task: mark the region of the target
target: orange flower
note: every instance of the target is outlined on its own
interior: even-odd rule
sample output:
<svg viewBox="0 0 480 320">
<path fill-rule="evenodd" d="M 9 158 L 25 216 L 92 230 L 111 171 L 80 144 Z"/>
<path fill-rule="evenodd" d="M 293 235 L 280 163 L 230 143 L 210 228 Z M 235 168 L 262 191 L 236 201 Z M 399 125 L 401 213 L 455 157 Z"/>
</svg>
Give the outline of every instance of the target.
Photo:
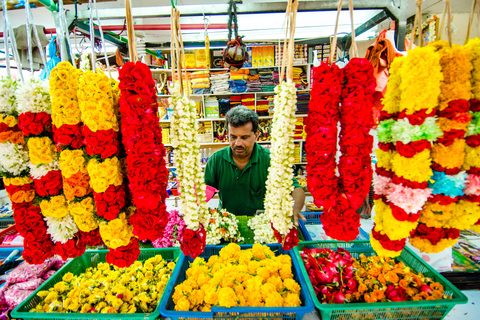
<svg viewBox="0 0 480 320">
<path fill-rule="evenodd" d="M 408 284 L 406 280 L 405 279 L 401 279 L 399 282 L 399 286 L 406 289 L 408 286 Z"/>
<path fill-rule="evenodd" d="M 395 272 L 391 271 L 389 271 L 385 276 L 385 280 L 388 282 L 395 284 L 399 282 L 399 278 L 397 274 Z"/>
<path fill-rule="evenodd" d="M 415 295 L 410 299 L 413 301 L 419 301 L 423 300 L 421 296 L 417 295 Z"/>
<path fill-rule="evenodd" d="M 362 293 L 368 290 L 367 286 L 365 284 L 361 283 L 358 288 L 358 292 L 361 293 Z"/>
<path fill-rule="evenodd" d="M 224 212 L 223 215 L 225 217 L 229 216 L 228 215 L 228 212 Z"/>
<path fill-rule="evenodd" d="M 377 277 L 380 273 L 381 272 L 380 269 L 379 269 L 375 267 L 371 268 L 368 272 L 368 274 L 374 277 Z"/>
<path fill-rule="evenodd" d="M 10 139 L 12 135 L 13 131 L 10 130 L 10 131 L 1 132 L 0 135 L 0 143 L 4 143 L 10 140 Z"/>
<path fill-rule="evenodd" d="M 380 274 L 377 279 L 382 285 L 386 285 L 386 281 L 384 275 L 385 274 Z"/>
<path fill-rule="evenodd" d="M 381 290 L 374 290 L 372 296 L 379 301 L 384 299 L 385 297 L 385 295 L 383 291 Z"/>
<path fill-rule="evenodd" d="M 10 141 L 15 144 L 18 144 L 25 145 L 25 143 L 24 134 L 20 131 L 16 131 L 18 132 L 13 132 L 12 137 L 11 135 Z"/>
<path fill-rule="evenodd" d="M 365 292 L 364 297 L 365 302 L 369 303 L 373 303 L 377 302 L 377 300 L 374 296 L 367 293 L 366 294 Z"/>
<path fill-rule="evenodd" d="M 416 274 L 411 274 L 412 277 L 414 282 L 415 282 L 417 287 L 420 287 L 422 285 L 422 281 L 419 276 L 415 275 Z"/>
<path fill-rule="evenodd" d="M 435 283 L 431 283 L 430 286 L 432 290 L 437 290 L 442 292 L 442 294 L 444 290 L 443 285 L 437 282 L 433 282 Z"/>
</svg>

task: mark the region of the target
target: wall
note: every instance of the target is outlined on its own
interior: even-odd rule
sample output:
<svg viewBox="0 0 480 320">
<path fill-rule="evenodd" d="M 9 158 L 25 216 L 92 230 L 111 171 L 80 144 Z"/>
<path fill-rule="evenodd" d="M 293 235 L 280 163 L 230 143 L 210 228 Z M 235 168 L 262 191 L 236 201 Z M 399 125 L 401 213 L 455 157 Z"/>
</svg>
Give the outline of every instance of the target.
<svg viewBox="0 0 480 320">
<path fill-rule="evenodd" d="M 466 37 L 470 13 L 453 13 L 453 22 L 454 28 L 452 35 L 452 43 L 459 44 L 463 45 Z M 474 22 L 471 29 L 470 36 L 470 40 L 476 37 L 480 37 L 479 33 L 478 20 L 477 16 L 475 14 L 474 18 Z M 448 39 L 446 25 L 442 37 L 443 41 Z M 442 19 L 443 12 L 435 14 L 441 19 Z M 439 27 L 441 23 L 441 20 L 439 20 Z"/>
</svg>

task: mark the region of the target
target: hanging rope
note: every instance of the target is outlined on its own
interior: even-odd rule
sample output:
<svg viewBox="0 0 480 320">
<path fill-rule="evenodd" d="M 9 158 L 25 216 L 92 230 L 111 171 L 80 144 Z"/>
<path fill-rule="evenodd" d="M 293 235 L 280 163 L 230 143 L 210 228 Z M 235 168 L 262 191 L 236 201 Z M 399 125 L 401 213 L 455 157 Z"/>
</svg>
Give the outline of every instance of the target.
<svg viewBox="0 0 480 320">
<path fill-rule="evenodd" d="M 25 4 L 26 24 L 26 31 L 27 45 L 28 57 L 30 69 L 31 74 L 33 75 L 34 71 L 33 66 L 33 57 L 32 30 L 32 26 L 29 15 L 27 9 L 28 6 L 29 8 L 29 4 L 27 0 Z"/>
<path fill-rule="evenodd" d="M 60 24 L 62 27 L 62 31 L 64 34 L 64 40 L 65 42 L 63 47 L 65 51 L 66 56 L 64 56 L 65 59 L 62 58 L 62 61 L 67 61 L 69 56 L 70 58 L 70 62 L 71 62 L 73 66 L 75 66 L 75 62 L 74 57 L 70 50 L 71 46 L 69 35 L 68 27 L 66 21 L 66 16 L 65 18 L 66 13 L 63 6 L 63 0 L 58 0 L 59 16 Z"/>
<path fill-rule="evenodd" d="M 286 72 L 287 81 L 289 79 L 293 80 L 293 64 L 295 41 L 295 37 L 296 17 L 298 6 L 298 0 L 289 1 L 286 12 L 286 17 L 284 22 L 285 30 L 285 37 L 283 47 L 283 55 L 281 67 L 280 72 L 280 81 L 283 81 Z M 287 38 L 288 40 L 288 48 L 287 45 Z"/>
<path fill-rule="evenodd" d="M 180 12 L 177 8 L 172 6 L 171 15 L 171 47 L 172 69 L 172 80 L 174 83 L 177 78 L 180 85 L 180 91 L 183 96 L 184 93 L 182 72 L 183 72 L 183 66 L 185 66 L 185 60 L 183 42 L 181 33 L 180 16 Z M 187 95 L 189 98 L 189 91 L 187 87 Z M 186 72 L 185 74 L 185 80 L 186 78 Z"/>
<path fill-rule="evenodd" d="M 349 7 L 351 22 L 351 29 L 352 29 L 351 33 L 351 37 L 352 45 L 351 43 L 352 51 L 352 56 L 354 57 L 358 57 L 358 50 L 355 38 L 356 38 L 354 23 L 353 11 L 354 9 L 353 4 L 353 0 L 349 0 Z"/>
<path fill-rule="evenodd" d="M 342 10 L 343 0 L 339 0 L 339 3 L 337 9 L 336 23 L 335 24 L 334 35 L 330 50 L 329 63 L 331 66 L 334 62 L 334 55 L 336 50 L 337 44 L 337 37 L 339 20 L 340 14 Z"/>
<path fill-rule="evenodd" d="M 11 48 L 14 59 L 16 63 L 17 69 L 19 73 L 20 78 L 23 82 L 24 79 L 23 74 L 23 69 L 21 61 L 18 52 L 17 48 L 16 41 L 7 10 L 7 0 L 3 0 L 3 11 L 5 26 L 4 32 L 4 36 L 6 35 L 7 39 L 5 43 L 5 47 L 8 48 L 8 41 L 12 42 L 11 43 Z M 6 60 L 9 60 L 9 56 L 6 49 Z M 10 76 L 9 70 L 7 70 L 7 74 Z M 10 65 L 8 61 L 8 68 L 10 68 Z"/>
<path fill-rule="evenodd" d="M 6 64 L 7 76 L 11 78 L 10 65 L 9 42 L 8 37 L 8 29 L 7 25 L 8 21 L 7 16 L 7 0 L 3 0 L 2 2 L 3 16 L 3 28 L 4 32 L 3 33 L 3 37 L 5 48 L 5 54 L 6 60 L 5 58 Z"/>
<path fill-rule="evenodd" d="M 232 39 L 232 24 L 234 25 L 234 29 L 235 37 L 236 39 L 238 36 L 238 22 L 237 13 L 236 0 L 231 0 L 229 1 L 228 14 L 228 40 L 231 41 Z"/>
<path fill-rule="evenodd" d="M 99 16 L 98 11 L 96 4 L 96 0 L 93 0 L 93 3 L 96 14 L 97 23 L 99 27 L 99 31 L 101 36 L 101 40 L 104 54 L 105 64 L 107 68 L 108 72 L 109 78 L 112 78 L 111 74 L 109 61 L 107 56 L 106 45 L 102 28 Z"/>
<path fill-rule="evenodd" d="M 95 51 L 94 47 L 95 37 L 95 32 L 93 24 L 93 9 L 92 0 L 89 0 L 89 10 L 90 8 L 89 25 L 90 40 L 91 50 L 91 58 L 90 56 L 91 61 L 91 65 L 93 73 L 96 73 L 96 66 Z"/>
<path fill-rule="evenodd" d="M 410 41 L 408 50 L 412 49 L 415 38 L 417 26 L 417 22 L 418 20 L 419 38 L 418 45 L 421 47 L 423 43 L 422 16 L 422 12 L 421 7 L 424 0 L 416 0 L 416 4 L 417 8 L 415 17 L 414 18 L 414 23 L 411 36 L 411 41 Z"/>
<path fill-rule="evenodd" d="M 45 47 L 42 46 L 38 33 L 38 31 L 35 25 L 33 17 L 32 11 L 29 5 L 26 5 L 25 8 L 27 15 L 27 19 L 30 18 L 31 23 L 33 26 L 33 31 L 37 45 L 37 46 L 39 49 L 43 65 L 46 69 L 46 63 L 47 63 L 45 51 Z"/>
<path fill-rule="evenodd" d="M 138 59 L 138 57 L 136 47 L 136 41 L 134 29 L 134 24 L 133 17 L 131 11 L 131 0 L 126 0 L 125 4 L 126 10 L 127 31 L 130 61 L 135 63 Z"/>
</svg>

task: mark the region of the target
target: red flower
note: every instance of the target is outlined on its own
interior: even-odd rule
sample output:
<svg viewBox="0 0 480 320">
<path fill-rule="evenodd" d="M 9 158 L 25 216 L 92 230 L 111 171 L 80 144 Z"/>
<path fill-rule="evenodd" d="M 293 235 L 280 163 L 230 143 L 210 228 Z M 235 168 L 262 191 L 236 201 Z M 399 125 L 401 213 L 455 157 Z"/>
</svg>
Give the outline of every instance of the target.
<svg viewBox="0 0 480 320">
<path fill-rule="evenodd" d="M 422 223 L 419 223 L 417 228 L 412 231 L 410 235 L 412 238 L 417 237 L 427 240 L 433 245 L 435 245 L 443 239 L 457 239 L 461 232 L 457 229 L 451 228 L 439 228 L 429 227 Z"/>
<path fill-rule="evenodd" d="M 194 258 L 198 257 L 204 250 L 206 243 L 206 232 L 203 226 L 200 223 L 200 227 L 195 231 L 189 229 L 185 229 L 183 236 L 183 240 L 181 243 L 181 249 L 184 255 Z"/>
<path fill-rule="evenodd" d="M 382 233 L 376 231 L 375 228 L 375 223 L 371 233 L 372 237 L 378 241 L 379 241 L 383 248 L 392 251 L 401 251 L 405 247 L 406 241 L 406 237 L 405 239 L 397 240 L 392 240 L 385 234 L 380 234 Z"/>
<path fill-rule="evenodd" d="M 393 173 L 392 177 L 392 181 L 393 183 L 414 189 L 424 189 L 428 188 L 428 182 L 423 182 L 421 183 L 413 181 L 408 180 L 402 177 L 398 176 L 394 173 Z"/>
<path fill-rule="evenodd" d="M 458 199 L 458 197 L 456 197 L 452 198 L 452 197 L 440 194 L 432 194 L 428 199 L 428 201 L 434 203 L 438 203 L 442 205 L 448 205 L 454 203 L 456 203 Z"/>
<path fill-rule="evenodd" d="M 391 143 L 381 143 L 381 141 L 378 145 L 379 149 L 386 152 L 391 151 L 396 151 L 395 144 Z"/>
<path fill-rule="evenodd" d="M 414 213 L 410 213 L 410 214 L 406 212 L 401 208 L 395 205 L 391 202 L 387 202 L 392 210 L 392 214 L 395 219 L 399 221 L 406 221 L 415 222 L 419 220 L 421 211 L 415 214 Z"/>
<path fill-rule="evenodd" d="M 472 135 L 465 138 L 467 145 L 473 148 L 480 146 L 480 134 L 476 134 L 478 135 Z"/>
<path fill-rule="evenodd" d="M 149 240 L 153 241 L 161 237 L 168 221 L 167 216 L 162 216 L 157 214 L 157 212 L 147 212 L 137 209 L 137 211 L 130 217 L 129 221 L 133 228 L 133 234 L 141 240 Z M 165 210 L 163 207 L 160 211 Z"/>
<path fill-rule="evenodd" d="M 38 135 L 44 132 L 48 133 L 52 132 L 52 120 L 50 115 L 46 112 L 34 113 L 30 112 L 26 112 L 19 115 L 18 121 L 18 125 L 19 129 L 23 132 L 25 136 L 29 136 Z"/>
<path fill-rule="evenodd" d="M 282 248 L 285 250 L 289 251 L 290 250 L 294 247 L 298 245 L 299 240 L 298 239 L 298 232 L 296 228 L 292 227 L 289 232 L 285 237 L 285 238 L 273 227 L 273 223 L 271 223 L 271 227 L 274 231 L 274 235 L 279 243 L 282 244 Z"/>
<path fill-rule="evenodd" d="M 55 247 L 55 254 L 59 254 L 64 262 L 68 258 L 73 258 L 81 256 L 85 252 L 86 246 L 85 242 L 82 239 L 79 233 L 77 233 L 74 238 L 70 239 L 64 243 L 56 242 Z"/>
<path fill-rule="evenodd" d="M 400 113 L 399 112 L 398 119 L 402 119 L 407 118 L 407 119 L 411 125 L 422 125 L 426 119 L 426 118 L 431 117 L 433 117 L 436 113 L 435 109 L 430 112 L 431 113 L 426 113 L 427 109 L 423 109 L 411 114 L 407 114 L 405 110 Z"/>
<path fill-rule="evenodd" d="M 70 147 L 74 149 L 80 149 L 84 144 L 83 140 L 82 127 L 82 123 L 75 125 L 63 125 L 59 128 L 53 127 L 53 137 L 56 144 L 58 150 L 62 150 L 66 146 Z"/>
<path fill-rule="evenodd" d="M 355 210 L 351 208 L 348 200 L 341 195 L 337 194 L 334 198 L 333 205 L 328 208 L 324 208 L 324 212 L 320 217 L 324 229 L 327 235 L 336 240 L 343 241 L 352 241 L 356 239 L 359 233 L 360 221 L 360 217 Z"/>
<path fill-rule="evenodd" d="M 431 149 L 431 144 L 429 141 L 425 140 L 421 140 L 419 141 L 413 141 L 407 144 L 402 143 L 401 141 L 397 141 L 396 144 L 396 149 L 402 156 L 410 158 L 426 149 Z"/>
<path fill-rule="evenodd" d="M 479 112 L 480 110 L 480 100 L 472 99 L 469 101 L 470 105 L 470 111 L 475 112 Z"/>
<path fill-rule="evenodd" d="M 120 268 L 124 268 L 129 266 L 137 260 L 140 255 L 139 243 L 136 238 L 132 237 L 132 238 L 129 244 L 125 246 L 119 247 L 115 249 L 110 248 L 108 253 L 106 255 L 106 262 L 114 265 Z"/>
<path fill-rule="evenodd" d="M 24 240 L 24 251 L 21 253 L 26 262 L 30 264 L 42 264 L 46 260 L 54 256 L 55 245 L 49 237 L 47 240 L 41 241 L 28 242 Z"/>
<path fill-rule="evenodd" d="M 119 154 L 119 146 L 118 133 L 112 129 L 108 130 L 99 130 L 95 132 L 91 131 L 87 126 L 83 126 L 83 135 L 85 136 L 86 152 L 91 156 L 96 155 L 100 155 L 102 159 L 108 158 Z"/>
<path fill-rule="evenodd" d="M 42 197 L 53 196 L 60 194 L 62 190 L 63 186 L 62 179 L 62 175 L 60 170 L 53 170 L 55 171 L 50 171 L 44 176 L 39 179 L 34 179 L 34 186 L 36 194 Z"/>
<path fill-rule="evenodd" d="M 99 230 L 98 228 L 88 232 L 79 231 L 79 235 L 80 239 L 84 242 L 86 246 L 98 246 L 103 244 L 103 241 L 100 235 Z"/>
<path fill-rule="evenodd" d="M 108 220 L 112 220 L 118 217 L 121 210 L 125 207 L 126 201 L 125 202 L 126 196 L 125 189 L 124 185 L 116 186 L 110 185 L 104 193 L 99 193 L 93 192 L 98 215 Z"/>
<path fill-rule="evenodd" d="M 453 119 L 457 114 L 462 113 L 466 113 L 469 111 L 470 107 L 468 101 L 467 101 L 463 99 L 457 99 L 459 100 L 454 100 L 449 102 L 447 108 L 438 112 L 438 116 L 450 119 Z"/>
<path fill-rule="evenodd" d="M 450 168 L 452 169 L 445 168 L 439 164 L 435 162 L 432 162 L 432 164 L 431 168 L 436 171 L 443 172 L 448 175 L 455 175 L 461 172 L 462 169 L 460 168 Z"/>
<path fill-rule="evenodd" d="M 437 143 L 442 144 L 446 146 L 453 144 L 454 140 L 457 139 L 463 139 L 465 135 L 465 131 L 463 130 L 449 130 L 451 131 L 444 132 L 443 137 L 438 139 L 437 142 Z"/>
<path fill-rule="evenodd" d="M 407 301 L 408 299 L 407 294 L 406 296 L 406 291 L 404 288 L 400 287 L 394 288 L 396 287 L 392 284 L 389 284 L 385 293 L 386 297 L 391 301 Z"/>
</svg>

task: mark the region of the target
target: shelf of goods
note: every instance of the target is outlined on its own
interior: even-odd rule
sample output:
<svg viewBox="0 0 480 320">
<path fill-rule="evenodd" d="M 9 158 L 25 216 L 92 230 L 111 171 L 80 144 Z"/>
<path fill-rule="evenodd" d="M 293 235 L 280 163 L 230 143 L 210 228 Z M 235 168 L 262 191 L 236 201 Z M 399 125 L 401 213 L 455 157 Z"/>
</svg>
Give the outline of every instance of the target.
<svg viewBox="0 0 480 320">
<path fill-rule="evenodd" d="M 193 260 L 192 258 L 187 257 L 183 260 L 181 265 L 178 263 L 179 268 L 175 268 L 171 278 L 175 281 L 169 282 L 161 302 L 161 315 L 169 318 L 173 320 L 182 319 L 210 319 L 215 318 L 219 319 L 232 320 L 246 318 L 255 319 L 253 318 L 294 319 L 301 320 L 305 314 L 314 310 L 313 304 L 311 298 L 306 290 L 305 276 L 300 273 L 300 266 L 294 255 L 293 250 L 287 251 L 283 250 L 280 244 L 269 244 L 268 247 L 278 255 L 289 255 L 292 259 L 292 266 L 293 278 L 301 287 L 300 295 L 301 307 L 234 307 L 230 308 L 218 307 L 212 307 L 212 312 L 174 311 L 173 295 L 175 287 L 185 281 L 186 277 L 186 272 Z M 214 255 L 218 255 L 220 251 L 223 247 L 217 246 L 218 247 L 208 248 L 199 256 L 206 260 Z M 252 245 L 241 245 L 242 250 L 247 249 L 252 247 Z"/>
<path fill-rule="evenodd" d="M 412 320 L 421 319 L 442 319 L 453 309 L 456 304 L 463 304 L 467 303 L 467 297 L 459 290 L 441 275 L 408 248 L 405 248 L 397 259 L 402 262 L 408 267 L 416 273 L 421 273 L 426 277 L 430 278 L 442 285 L 444 289 L 444 294 L 452 297 L 452 299 L 390 302 L 360 303 L 326 304 L 320 303 L 310 280 L 306 281 L 307 288 L 310 295 L 323 320 L 358 319 L 397 319 L 401 320 L 406 319 Z M 307 271 L 300 255 L 304 248 L 326 248 L 336 251 L 340 248 L 347 250 L 353 258 L 358 259 L 362 253 L 367 257 L 377 255 L 368 241 L 362 241 L 356 240 L 347 243 L 338 241 L 314 241 L 299 243 L 299 245 L 293 249 L 295 257 L 299 262 L 301 272 L 305 278 L 309 277 Z"/>
<path fill-rule="evenodd" d="M 84 272 L 91 267 L 96 267 L 99 263 L 106 262 L 106 255 L 109 250 L 97 250 L 95 251 L 87 251 L 81 256 L 74 259 L 67 263 L 50 278 L 46 281 L 25 300 L 12 311 L 12 317 L 23 319 L 123 319 L 140 319 L 144 320 L 149 319 L 153 320 L 160 317 L 159 303 L 154 312 L 150 313 L 109 314 L 89 313 L 90 314 L 80 313 L 50 313 L 30 312 L 30 310 L 36 307 L 43 300 L 36 294 L 41 291 L 47 291 L 63 280 L 64 275 L 71 273 L 77 276 Z M 141 253 L 137 261 L 145 261 L 150 258 L 160 255 L 167 261 L 177 261 L 173 273 L 177 272 L 183 262 L 184 257 L 179 248 L 163 248 L 161 249 L 141 249 Z M 175 279 L 171 276 L 166 286 Z M 166 298 L 164 294 L 160 300 Z"/>
</svg>

